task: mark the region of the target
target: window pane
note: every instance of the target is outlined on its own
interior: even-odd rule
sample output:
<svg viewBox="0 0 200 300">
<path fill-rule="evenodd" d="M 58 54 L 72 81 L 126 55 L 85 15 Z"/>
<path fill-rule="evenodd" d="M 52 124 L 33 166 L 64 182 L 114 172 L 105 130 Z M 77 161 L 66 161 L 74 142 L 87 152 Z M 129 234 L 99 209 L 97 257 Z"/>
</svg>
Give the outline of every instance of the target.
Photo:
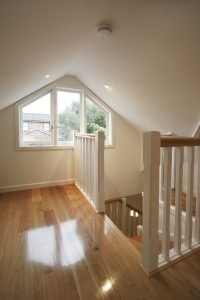
<svg viewBox="0 0 200 300">
<path fill-rule="evenodd" d="M 73 138 L 74 130 L 80 131 L 80 103 L 81 95 L 79 92 L 59 91 L 57 93 L 57 110 L 58 116 L 57 114 L 58 130 L 57 134 L 58 136 L 58 143 L 60 144 L 73 143 Z"/>
<path fill-rule="evenodd" d="M 96 131 L 100 131 L 102 130 L 105 132 L 106 138 L 106 142 L 108 138 L 108 120 L 109 114 L 101 108 L 96 104 L 89 99 L 87 97 L 86 101 L 86 105 L 87 123 L 87 133 L 92 133 Z"/>
<path fill-rule="evenodd" d="M 23 129 L 24 133 L 26 131 L 28 131 L 28 122 L 23 122 Z"/>
<path fill-rule="evenodd" d="M 44 123 L 44 131 L 46 132 L 50 131 L 50 123 Z"/>
<path fill-rule="evenodd" d="M 50 130 L 51 126 L 51 97 L 50 93 L 49 93 L 44 96 L 38 99 L 23 107 L 21 111 L 21 117 L 23 129 L 22 138 L 22 142 L 26 144 L 52 144 L 52 134 Z M 46 124 L 46 127 L 44 127 L 44 124 Z M 47 131 L 47 127 L 48 125 L 48 129 Z"/>
</svg>

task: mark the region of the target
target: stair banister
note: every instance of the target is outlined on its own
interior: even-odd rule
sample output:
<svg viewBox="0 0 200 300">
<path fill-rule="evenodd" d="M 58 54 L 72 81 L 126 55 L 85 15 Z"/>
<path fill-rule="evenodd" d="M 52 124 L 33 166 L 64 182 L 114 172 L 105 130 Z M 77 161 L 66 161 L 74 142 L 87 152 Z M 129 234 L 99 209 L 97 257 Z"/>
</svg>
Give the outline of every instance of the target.
<svg viewBox="0 0 200 300">
<path fill-rule="evenodd" d="M 144 187 L 143 210 L 143 224 L 142 247 L 142 267 L 149 276 L 175 263 L 200 249 L 200 139 L 196 138 L 171 136 L 169 137 L 162 137 L 159 132 L 145 132 L 143 136 L 144 146 L 143 159 L 144 157 Z M 175 188 L 175 202 L 171 204 L 172 188 Z M 186 209 L 181 205 L 185 196 L 186 200 Z M 193 213 L 194 205 L 194 200 L 196 205 L 195 214 Z M 159 255 L 159 244 L 161 247 L 161 252 Z"/>
<path fill-rule="evenodd" d="M 143 209 L 143 224 L 142 247 L 142 266 L 146 273 L 148 274 L 158 267 L 158 244 L 159 240 L 158 235 L 158 219 L 159 197 L 159 176 L 160 154 L 160 132 L 144 132 L 143 137 L 143 145 L 144 153 L 143 151 L 144 167 L 144 186 Z"/>
<path fill-rule="evenodd" d="M 100 131 L 93 134 L 89 134 L 75 133 L 74 137 L 75 141 L 74 146 L 75 176 L 75 183 L 78 188 L 83 194 L 86 198 L 93 206 L 98 213 L 105 212 L 104 186 L 104 131 Z"/>
</svg>

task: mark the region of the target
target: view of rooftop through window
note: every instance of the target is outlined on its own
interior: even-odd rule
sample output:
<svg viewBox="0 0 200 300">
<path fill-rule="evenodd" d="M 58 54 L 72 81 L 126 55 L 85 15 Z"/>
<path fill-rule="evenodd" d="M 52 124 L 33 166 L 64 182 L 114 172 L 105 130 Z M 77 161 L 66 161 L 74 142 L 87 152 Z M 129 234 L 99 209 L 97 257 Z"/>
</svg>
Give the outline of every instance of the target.
<svg viewBox="0 0 200 300">
<path fill-rule="evenodd" d="M 28 104 L 22 108 L 23 131 L 23 135 L 22 138 L 24 143 L 33 143 L 50 144 L 52 143 L 51 120 L 51 94 L 49 93 Z"/>
</svg>

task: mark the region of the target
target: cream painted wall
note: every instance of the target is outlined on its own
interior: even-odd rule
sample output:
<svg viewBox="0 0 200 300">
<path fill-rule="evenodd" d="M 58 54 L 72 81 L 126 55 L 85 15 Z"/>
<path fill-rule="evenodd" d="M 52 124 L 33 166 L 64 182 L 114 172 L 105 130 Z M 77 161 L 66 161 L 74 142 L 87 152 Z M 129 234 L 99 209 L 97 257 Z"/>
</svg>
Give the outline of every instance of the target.
<svg viewBox="0 0 200 300">
<path fill-rule="evenodd" d="M 0 187 L 12 186 L 36 183 L 48 182 L 72 179 L 73 177 L 73 151 L 71 150 L 63 151 L 65 150 L 51 150 L 47 151 L 43 150 L 39 151 L 17 151 L 16 149 L 15 136 L 14 105 L 0 111 L 0 134 L 1 138 L 0 145 L 1 152 L 0 159 Z"/>
<path fill-rule="evenodd" d="M 106 198 L 112 198 L 112 197 L 129 195 L 141 192 L 142 190 L 142 184 L 141 161 L 141 137 L 140 133 L 135 130 L 122 118 L 118 115 L 115 115 L 115 147 L 112 149 L 105 149 L 105 184 Z"/>
<path fill-rule="evenodd" d="M 56 150 L 24 151 L 16 150 L 15 131 L 15 107 L 12 105 L 0 111 L 0 191 L 7 187 L 14 187 L 42 183 L 52 183 L 63 181 L 73 180 L 74 176 L 73 150 Z M 127 195 L 140 192 L 142 188 L 142 181 L 140 169 L 141 167 L 141 144 L 140 133 L 125 121 L 119 115 L 115 114 L 114 122 L 115 126 L 114 141 L 114 148 L 105 150 L 105 193 L 106 199 L 109 198 Z M 71 77 L 65 77 L 58 82 L 70 84 L 71 87 L 79 87 L 86 89 L 79 81 Z"/>
</svg>

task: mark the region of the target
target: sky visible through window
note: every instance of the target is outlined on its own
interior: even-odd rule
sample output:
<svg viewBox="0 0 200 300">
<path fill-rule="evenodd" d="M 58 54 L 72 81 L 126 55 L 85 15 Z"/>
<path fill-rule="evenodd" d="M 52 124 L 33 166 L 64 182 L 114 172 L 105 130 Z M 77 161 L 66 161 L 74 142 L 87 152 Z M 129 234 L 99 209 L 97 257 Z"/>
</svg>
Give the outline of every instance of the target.
<svg viewBox="0 0 200 300">
<path fill-rule="evenodd" d="M 23 107 L 23 113 L 29 113 L 46 114 L 50 114 L 51 110 L 50 99 L 51 98 L 50 93 L 48 93 L 37 100 Z M 80 93 L 69 92 L 63 91 L 58 91 L 57 94 L 57 96 L 59 100 L 58 113 L 60 113 L 65 111 L 66 107 L 71 107 L 72 102 L 80 100 Z"/>
<path fill-rule="evenodd" d="M 28 113 L 45 114 L 50 114 L 51 107 L 50 106 L 50 93 L 49 93 L 44 96 L 35 101 L 34 101 L 28 105 L 24 106 L 23 109 L 23 113 Z"/>
<path fill-rule="evenodd" d="M 80 101 L 80 93 L 62 91 L 58 91 L 57 93 L 57 97 L 58 101 L 57 110 L 58 114 L 64 112 L 66 108 L 67 107 L 71 107 L 72 102 L 75 102 Z"/>
</svg>

